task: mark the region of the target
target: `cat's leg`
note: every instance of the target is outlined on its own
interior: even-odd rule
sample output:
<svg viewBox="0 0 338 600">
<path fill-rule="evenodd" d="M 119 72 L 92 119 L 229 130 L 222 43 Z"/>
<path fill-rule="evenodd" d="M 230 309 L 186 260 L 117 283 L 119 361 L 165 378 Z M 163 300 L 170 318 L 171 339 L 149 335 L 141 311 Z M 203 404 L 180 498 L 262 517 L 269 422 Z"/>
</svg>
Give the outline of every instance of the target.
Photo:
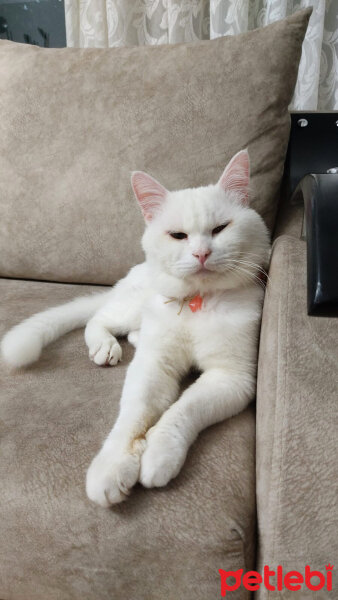
<svg viewBox="0 0 338 600">
<path fill-rule="evenodd" d="M 141 463 L 140 482 L 147 487 L 164 486 L 179 473 L 184 462 L 189 448 L 200 431 L 213 424 L 235 415 L 244 409 L 254 396 L 255 384 L 254 378 L 248 375 L 234 373 L 218 367 L 204 372 L 190 387 L 186 389 L 176 403 L 171 406 L 162 416 L 155 426 L 149 430 L 146 437 L 147 445 L 142 457 Z"/>
<path fill-rule="evenodd" d="M 89 350 L 90 359 L 98 365 L 111 366 L 116 365 L 121 360 L 122 352 L 120 345 L 115 336 L 123 336 L 140 328 L 142 309 L 147 298 L 150 292 L 144 264 L 135 266 L 126 277 L 115 285 L 106 304 L 88 321 L 85 331 L 85 340 Z"/>
<path fill-rule="evenodd" d="M 134 330 L 136 331 L 130 331 L 128 335 L 128 342 L 136 348 L 138 343 L 139 338 L 139 334 L 140 334 L 139 330 Z"/>
<path fill-rule="evenodd" d="M 184 363 L 182 357 L 176 365 L 171 358 L 174 354 L 170 348 L 160 348 L 156 341 L 144 343 L 141 333 L 140 341 L 133 360 L 128 369 L 121 399 L 120 413 L 114 427 L 97 456 L 95 457 L 88 470 L 86 486 L 88 497 L 95 502 L 104 507 L 123 501 L 139 478 L 141 456 L 145 446 L 145 436 L 148 429 L 158 420 L 161 415 L 177 397 Z"/>
<path fill-rule="evenodd" d="M 112 366 L 122 359 L 122 350 L 120 345 L 114 335 L 112 335 L 112 331 L 117 334 L 117 326 L 113 322 L 112 324 L 108 314 L 100 312 L 91 319 L 88 323 L 85 330 L 85 339 L 88 347 L 90 359 L 98 365 L 103 366 Z M 122 336 L 122 330 L 118 331 Z"/>
</svg>

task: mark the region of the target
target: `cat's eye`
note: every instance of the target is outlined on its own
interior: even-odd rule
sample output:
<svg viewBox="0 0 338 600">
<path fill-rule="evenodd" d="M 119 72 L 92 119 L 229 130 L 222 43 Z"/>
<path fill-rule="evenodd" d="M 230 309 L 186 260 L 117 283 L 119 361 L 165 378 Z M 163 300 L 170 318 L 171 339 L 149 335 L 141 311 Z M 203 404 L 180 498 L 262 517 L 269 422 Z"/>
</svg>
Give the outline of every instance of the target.
<svg viewBox="0 0 338 600">
<path fill-rule="evenodd" d="M 216 227 L 212 230 L 212 234 L 213 236 L 216 235 L 226 228 L 226 226 L 230 223 L 228 222 L 225 223 Z"/>
<path fill-rule="evenodd" d="M 173 238 L 179 240 L 185 239 L 189 236 L 186 233 L 182 232 L 169 232 L 169 235 Z"/>
</svg>

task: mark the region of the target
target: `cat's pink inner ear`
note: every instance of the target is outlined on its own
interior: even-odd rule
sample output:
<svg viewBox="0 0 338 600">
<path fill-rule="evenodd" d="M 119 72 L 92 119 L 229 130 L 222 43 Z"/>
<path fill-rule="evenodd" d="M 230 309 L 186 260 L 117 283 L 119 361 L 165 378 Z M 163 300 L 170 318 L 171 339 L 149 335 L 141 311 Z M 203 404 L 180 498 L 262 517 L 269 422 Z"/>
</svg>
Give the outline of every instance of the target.
<svg viewBox="0 0 338 600">
<path fill-rule="evenodd" d="M 225 169 L 219 181 L 219 184 L 224 191 L 234 191 L 238 193 L 238 198 L 243 205 L 249 205 L 249 191 L 250 169 L 249 155 L 247 150 L 242 150 L 233 157 Z"/>
<path fill-rule="evenodd" d="M 168 191 L 157 181 L 149 175 L 141 171 L 132 172 L 131 182 L 134 193 L 142 211 L 145 221 L 151 221 L 160 208 L 168 193 Z"/>
</svg>

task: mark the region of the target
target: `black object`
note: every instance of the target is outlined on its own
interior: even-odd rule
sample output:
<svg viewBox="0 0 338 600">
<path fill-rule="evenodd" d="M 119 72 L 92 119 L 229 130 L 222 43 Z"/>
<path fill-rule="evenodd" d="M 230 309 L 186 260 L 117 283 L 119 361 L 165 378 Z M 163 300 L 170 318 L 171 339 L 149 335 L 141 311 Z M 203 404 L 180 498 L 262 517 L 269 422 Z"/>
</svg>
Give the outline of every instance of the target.
<svg viewBox="0 0 338 600">
<path fill-rule="evenodd" d="M 291 131 L 285 168 L 284 191 L 292 202 L 304 202 L 304 227 L 307 243 L 307 276 L 308 298 L 308 315 L 338 317 L 338 113 L 320 113 L 292 113 L 291 118 Z"/>
<path fill-rule="evenodd" d="M 338 167 L 338 112 L 326 113 L 303 113 L 299 112 L 291 114 L 291 127 L 289 143 L 285 166 L 284 181 L 287 197 L 290 197 L 301 179 L 306 175 L 311 173 L 318 174 L 326 174 L 329 168 Z"/>
<path fill-rule="evenodd" d="M 293 197 L 294 201 L 300 198 L 304 200 L 304 225 L 306 234 L 307 250 L 307 276 L 308 314 L 315 316 L 338 317 L 338 174 L 312 174 L 304 177 L 296 188 Z"/>
<path fill-rule="evenodd" d="M 65 12 L 64 4 L 64 0 L 0 0 L 0 39 L 5 39 L 23 43 L 47 47 L 62 47 L 66 46 Z"/>
</svg>

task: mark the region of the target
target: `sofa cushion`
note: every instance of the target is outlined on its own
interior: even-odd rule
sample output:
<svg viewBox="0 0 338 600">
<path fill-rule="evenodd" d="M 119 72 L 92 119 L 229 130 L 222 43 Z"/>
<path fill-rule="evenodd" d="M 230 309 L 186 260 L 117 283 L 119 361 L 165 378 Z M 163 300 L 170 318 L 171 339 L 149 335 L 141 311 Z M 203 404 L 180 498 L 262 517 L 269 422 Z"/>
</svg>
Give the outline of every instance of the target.
<svg viewBox="0 0 338 600">
<path fill-rule="evenodd" d="M 126 502 L 110 510 L 98 508 L 86 498 L 84 485 L 86 468 L 112 426 L 118 410 L 119 398 L 127 364 L 134 353 L 132 347 L 123 341 L 123 362 L 109 369 L 97 367 L 88 359 L 82 331 L 73 332 L 45 349 L 40 361 L 25 371 L 10 372 L 4 365 L 0 365 L 1 460 L 0 465 L 0 599 L 5 600 L 188 600 L 203 600 L 220 597 L 219 569 L 252 569 L 255 558 L 255 520 L 254 413 L 252 407 L 233 419 L 210 428 L 200 435 L 190 452 L 180 475 L 164 489 L 147 490 L 138 485 Z M 0 279 L 0 338 L 6 329 L 33 312 L 87 293 L 92 287 Z M 234 599 L 249 599 L 249 592 L 244 589 L 233 594 Z"/>
<path fill-rule="evenodd" d="M 229 159 L 240 149 L 249 147 L 252 164 L 252 187 L 253 205 L 272 228 L 289 133 L 288 107 L 296 80 L 302 42 L 311 10 L 307 9 L 267 27 L 239 35 L 188 44 L 102 49 L 45 49 L 0 40 L 0 156 L 0 276 L 88 283 L 113 283 L 142 258 L 140 239 L 143 223 L 133 198 L 130 183 L 130 171 L 147 170 L 170 189 L 204 185 L 217 181 Z"/>
<path fill-rule="evenodd" d="M 305 564 L 327 576 L 325 565 L 338 563 L 337 512 L 338 487 L 337 483 L 338 461 L 337 438 L 338 412 L 337 396 L 338 388 L 338 319 L 307 317 L 306 286 L 306 242 L 284 235 L 275 241 L 270 270 L 270 280 L 265 298 L 259 356 L 257 399 L 257 485 L 259 532 L 259 566 L 268 565 L 273 569 L 281 564 L 285 570 L 298 570 L 304 575 Z M 288 590 L 274 594 L 262 589 L 258 598 L 292 598 Z M 314 593 L 317 600 L 327 598 L 331 595 L 325 590 Z M 306 599 L 311 592 L 302 590 L 299 597 Z"/>
</svg>

